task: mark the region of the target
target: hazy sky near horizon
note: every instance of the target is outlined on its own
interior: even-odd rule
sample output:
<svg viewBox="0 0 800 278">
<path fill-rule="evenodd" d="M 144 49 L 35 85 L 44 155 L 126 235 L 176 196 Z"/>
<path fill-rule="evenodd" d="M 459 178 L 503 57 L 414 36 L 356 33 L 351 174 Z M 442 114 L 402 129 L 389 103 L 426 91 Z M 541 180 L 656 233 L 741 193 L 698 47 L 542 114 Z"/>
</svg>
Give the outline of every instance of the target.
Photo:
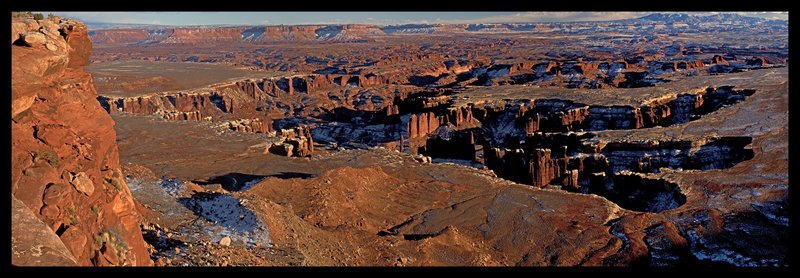
<svg viewBox="0 0 800 278">
<path fill-rule="evenodd" d="M 52 12 L 57 15 L 74 18 L 88 22 L 175 25 L 285 25 L 305 24 L 376 24 L 381 25 L 419 23 L 504 23 L 537 22 L 594 21 L 634 18 L 644 16 L 653 12 Z M 788 12 L 735 12 L 743 15 L 763 18 L 788 20 Z M 705 15 L 711 12 L 688 12 L 692 14 Z"/>
</svg>

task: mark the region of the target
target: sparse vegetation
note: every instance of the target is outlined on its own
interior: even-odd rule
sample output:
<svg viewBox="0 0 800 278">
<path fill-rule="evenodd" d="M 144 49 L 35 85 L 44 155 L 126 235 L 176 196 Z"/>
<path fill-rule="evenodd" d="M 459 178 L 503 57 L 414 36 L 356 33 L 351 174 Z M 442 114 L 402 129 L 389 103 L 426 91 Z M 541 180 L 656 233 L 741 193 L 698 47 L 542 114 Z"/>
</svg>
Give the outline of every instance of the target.
<svg viewBox="0 0 800 278">
<path fill-rule="evenodd" d="M 105 177 L 104 180 L 105 182 L 110 184 L 118 191 L 122 190 L 123 189 L 123 185 L 119 180 L 119 179 L 111 177 Z"/>
<path fill-rule="evenodd" d="M 75 206 L 76 205 L 72 204 L 68 207 L 67 208 L 67 213 L 69 220 L 68 224 L 73 225 L 73 226 L 78 224 L 78 219 Z"/>
<path fill-rule="evenodd" d="M 104 233 L 102 231 L 97 234 L 93 235 L 93 239 L 92 246 L 94 250 L 102 248 L 103 238 Z"/>
<path fill-rule="evenodd" d="M 37 13 L 33 14 L 34 21 L 35 20 L 42 20 L 44 19 L 44 15 L 40 13 Z"/>
<path fill-rule="evenodd" d="M 116 230 L 111 228 L 103 227 L 99 233 L 93 236 L 93 249 L 96 250 L 102 248 L 104 244 L 108 250 L 112 250 L 116 256 L 119 260 L 119 265 L 128 265 L 127 258 L 129 252 L 127 244 Z"/>
<path fill-rule="evenodd" d="M 59 157 L 58 156 L 54 151 L 50 150 L 44 152 L 44 159 L 51 165 L 56 168 L 58 168 L 61 166 Z"/>
</svg>

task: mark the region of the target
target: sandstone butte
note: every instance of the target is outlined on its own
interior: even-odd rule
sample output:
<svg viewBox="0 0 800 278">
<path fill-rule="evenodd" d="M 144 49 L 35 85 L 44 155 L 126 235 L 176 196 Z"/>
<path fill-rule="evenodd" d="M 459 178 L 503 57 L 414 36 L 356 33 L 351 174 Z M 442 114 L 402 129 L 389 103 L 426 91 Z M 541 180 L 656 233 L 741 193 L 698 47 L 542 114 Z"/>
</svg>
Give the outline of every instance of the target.
<svg viewBox="0 0 800 278">
<path fill-rule="evenodd" d="M 126 184 L 120 168 L 113 120 L 96 101 L 97 95 L 90 75 L 83 70 L 93 49 L 84 23 L 55 17 L 38 20 L 16 14 L 12 18 L 12 124 L 11 168 L 12 174 L 12 264 L 21 266 L 75 265 L 88 266 L 126 265 L 131 266 L 153 265 L 139 226 L 140 220 L 137 204 Z"/>
</svg>

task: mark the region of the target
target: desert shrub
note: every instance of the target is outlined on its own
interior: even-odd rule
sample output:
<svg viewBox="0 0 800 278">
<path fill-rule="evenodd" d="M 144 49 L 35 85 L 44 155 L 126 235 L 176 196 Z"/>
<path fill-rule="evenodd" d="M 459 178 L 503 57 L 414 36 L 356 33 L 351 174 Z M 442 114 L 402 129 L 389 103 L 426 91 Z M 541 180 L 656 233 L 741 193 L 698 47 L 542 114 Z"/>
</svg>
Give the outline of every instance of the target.
<svg viewBox="0 0 800 278">
<path fill-rule="evenodd" d="M 59 158 L 55 152 L 51 151 L 47 151 L 44 153 L 44 157 L 47 162 L 51 165 L 56 168 L 60 167 L 60 162 Z"/>
<path fill-rule="evenodd" d="M 93 236 L 93 247 L 95 250 L 100 248 L 104 245 L 112 251 L 119 259 L 120 265 L 124 265 L 128 263 L 127 259 L 129 251 L 128 252 L 129 247 L 121 235 L 118 231 L 112 228 L 102 227 L 99 233 L 98 233 Z"/>
</svg>

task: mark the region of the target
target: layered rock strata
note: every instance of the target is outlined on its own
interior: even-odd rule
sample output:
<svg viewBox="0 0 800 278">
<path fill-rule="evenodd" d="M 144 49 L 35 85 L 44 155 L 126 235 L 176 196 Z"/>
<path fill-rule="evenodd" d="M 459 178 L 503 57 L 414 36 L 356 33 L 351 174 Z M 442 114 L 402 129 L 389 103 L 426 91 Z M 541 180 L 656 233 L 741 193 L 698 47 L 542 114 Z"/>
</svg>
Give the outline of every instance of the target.
<svg viewBox="0 0 800 278">
<path fill-rule="evenodd" d="M 11 189 L 16 211 L 26 209 L 31 213 L 16 213 L 11 229 L 15 231 L 23 225 L 38 221 L 44 225 L 25 226 L 42 237 L 33 237 L 15 232 L 12 241 L 15 265 L 153 265 L 139 227 L 140 222 L 135 203 L 120 168 L 113 119 L 98 105 L 91 77 L 82 69 L 88 62 L 92 47 L 85 24 L 76 21 L 54 17 L 38 20 L 26 13 L 13 13 L 12 18 L 12 100 Z M 43 244 L 59 250 L 59 257 L 41 256 L 24 249 L 32 244 Z M 60 247 L 62 243 L 68 252 Z"/>
</svg>

